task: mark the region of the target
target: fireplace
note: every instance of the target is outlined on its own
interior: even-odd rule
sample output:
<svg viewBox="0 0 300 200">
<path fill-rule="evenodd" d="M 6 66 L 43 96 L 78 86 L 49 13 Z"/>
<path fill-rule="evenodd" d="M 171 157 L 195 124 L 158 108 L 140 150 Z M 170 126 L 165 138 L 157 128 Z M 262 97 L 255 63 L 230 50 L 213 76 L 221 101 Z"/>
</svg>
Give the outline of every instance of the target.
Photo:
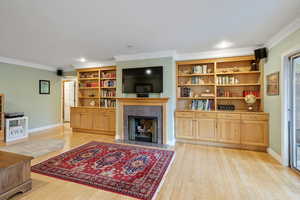
<svg viewBox="0 0 300 200">
<path fill-rule="evenodd" d="M 124 112 L 123 116 L 124 122 L 124 139 L 126 140 L 140 142 L 145 142 L 159 144 L 163 144 L 162 127 L 162 106 L 135 106 L 129 105 L 124 107 Z"/>
<path fill-rule="evenodd" d="M 157 138 L 157 118 L 155 117 L 147 117 L 133 116 L 129 116 L 129 121 L 128 119 L 129 127 L 129 131 L 128 136 L 129 140 L 134 141 L 145 142 L 158 143 Z"/>
</svg>

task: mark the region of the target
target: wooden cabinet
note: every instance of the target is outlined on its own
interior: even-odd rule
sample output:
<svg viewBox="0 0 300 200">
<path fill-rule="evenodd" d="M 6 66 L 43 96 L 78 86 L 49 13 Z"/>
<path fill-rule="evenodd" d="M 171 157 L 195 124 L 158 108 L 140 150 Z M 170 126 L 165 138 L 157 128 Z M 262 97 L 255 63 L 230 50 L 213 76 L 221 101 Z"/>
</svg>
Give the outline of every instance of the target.
<svg viewBox="0 0 300 200">
<path fill-rule="evenodd" d="M 189 139 L 193 139 L 193 117 L 189 116 L 183 117 L 185 116 L 178 116 L 177 115 L 175 124 L 176 134 L 177 138 Z"/>
<path fill-rule="evenodd" d="M 93 128 L 97 130 L 105 131 L 109 132 L 110 131 L 115 131 L 115 112 L 111 111 L 102 111 L 100 112 L 94 112 L 93 115 L 93 123 L 94 127 Z"/>
<path fill-rule="evenodd" d="M 194 125 L 195 127 L 194 132 L 193 134 L 195 138 L 196 139 L 208 141 L 216 141 L 216 119 L 206 119 L 201 117 L 199 118 L 196 117 L 194 121 L 193 127 Z"/>
<path fill-rule="evenodd" d="M 264 113 L 237 113 L 213 112 L 191 112 L 186 111 L 182 112 L 178 111 L 175 114 L 176 123 L 175 124 L 176 138 L 181 139 L 185 139 L 195 141 L 203 141 L 210 142 L 214 144 L 220 144 L 233 147 L 242 148 L 246 148 L 262 150 L 260 147 L 264 147 L 264 151 L 268 145 L 268 115 Z"/>
<path fill-rule="evenodd" d="M 111 135 L 115 135 L 115 112 L 113 109 L 91 108 L 86 108 L 75 107 L 71 108 L 71 127 L 72 127 L 74 131 L 82 131 L 92 133 L 106 134 Z"/>
<path fill-rule="evenodd" d="M 263 146 L 267 146 L 268 144 L 268 135 L 264 133 L 268 132 L 268 122 L 266 121 L 255 121 L 243 120 L 241 123 L 241 143 L 247 145 Z"/>
<path fill-rule="evenodd" d="M 217 122 L 217 140 L 218 142 L 231 143 L 239 144 L 241 142 L 240 125 L 240 120 L 234 119 L 218 119 Z"/>
</svg>

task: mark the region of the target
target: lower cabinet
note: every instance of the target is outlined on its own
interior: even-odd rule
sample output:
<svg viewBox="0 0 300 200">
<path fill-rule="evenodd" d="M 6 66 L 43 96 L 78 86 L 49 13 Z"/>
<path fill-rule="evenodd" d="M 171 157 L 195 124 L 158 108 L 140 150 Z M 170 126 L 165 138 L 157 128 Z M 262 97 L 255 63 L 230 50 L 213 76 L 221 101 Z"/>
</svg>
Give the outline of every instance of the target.
<svg viewBox="0 0 300 200">
<path fill-rule="evenodd" d="M 195 139 L 203 140 L 208 141 L 215 141 L 216 137 L 216 119 L 195 119 L 194 122 L 193 126 L 195 127 L 194 130 L 194 135 Z"/>
<path fill-rule="evenodd" d="M 247 145 L 263 146 L 267 146 L 268 144 L 268 139 L 267 134 L 263 134 L 267 132 L 268 132 L 268 122 L 266 121 L 242 121 L 241 124 L 242 135 L 241 136 L 241 143 Z"/>
<path fill-rule="evenodd" d="M 268 115 L 264 113 L 258 114 L 247 113 L 241 114 L 222 113 L 212 112 L 211 113 L 205 112 L 200 112 L 187 111 L 183 112 L 175 112 L 175 124 L 176 138 L 183 139 L 213 142 L 228 144 L 233 144 L 237 147 L 236 145 L 241 146 L 253 146 L 268 147 Z"/>
<path fill-rule="evenodd" d="M 176 118 L 175 121 L 175 128 L 177 135 L 178 138 L 187 139 L 191 139 L 195 138 L 193 136 L 193 120 L 192 116 L 184 116 L 179 114 Z"/>
<path fill-rule="evenodd" d="M 70 124 L 73 129 L 78 130 L 82 129 L 87 132 L 107 134 L 111 135 L 115 135 L 115 111 L 113 110 L 97 108 L 86 108 L 74 107 L 72 108 L 71 109 L 71 120 Z"/>
<path fill-rule="evenodd" d="M 237 144 L 241 143 L 241 137 L 240 124 L 240 120 L 234 119 L 218 119 L 217 122 L 217 138 L 216 138 L 218 142 L 231 143 Z"/>
</svg>

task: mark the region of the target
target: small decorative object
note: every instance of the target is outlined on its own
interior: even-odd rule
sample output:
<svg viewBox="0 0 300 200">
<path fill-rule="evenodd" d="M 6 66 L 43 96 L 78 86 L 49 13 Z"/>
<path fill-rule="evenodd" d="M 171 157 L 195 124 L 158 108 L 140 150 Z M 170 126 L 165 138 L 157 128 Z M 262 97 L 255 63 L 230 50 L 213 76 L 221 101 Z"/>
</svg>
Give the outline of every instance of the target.
<svg viewBox="0 0 300 200">
<path fill-rule="evenodd" d="M 277 72 L 267 75 L 266 80 L 267 78 L 267 95 L 270 96 L 278 96 L 279 94 L 279 72 Z"/>
<path fill-rule="evenodd" d="M 254 110 L 253 105 L 256 101 L 256 96 L 255 96 L 252 94 L 247 94 L 249 95 L 245 96 L 245 101 L 248 105 L 248 111 L 253 111 Z"/>
<path fill-rule="evenodd" d="M 208 73 L 212 73 L 212 69 L 210 68 L 208 68 L 207 71 Z"/>
<path fill-rule="evenodd" d="M 48 80 L 40 80 L 39 83 L 39 94 L 45 94 L 49 95 L 50 93 L 50 81 Z"/>
<path fill-rule="evenodd" d="M 236 67 L 234 67 L 233 70 L 233 72 L 239 72 L 239 69 Z"/>
<path fill-rule="evenodd" d="M 250 71 L 257 71 L 257 63 L 258 62 L 254 61 L 251 63 L 251 67 Z"/>
<path fill-rule="evenodd" d="M 94 100 L 90 102 L 90 106 L 95 106 L 95 104 L 96 104 Z"/>
</svg>

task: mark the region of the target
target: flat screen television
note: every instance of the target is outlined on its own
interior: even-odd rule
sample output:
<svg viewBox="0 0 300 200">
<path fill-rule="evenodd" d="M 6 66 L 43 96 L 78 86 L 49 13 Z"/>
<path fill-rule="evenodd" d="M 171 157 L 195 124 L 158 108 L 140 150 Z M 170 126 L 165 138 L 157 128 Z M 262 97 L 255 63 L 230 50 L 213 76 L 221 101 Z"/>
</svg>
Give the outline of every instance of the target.
<svg viewBox="0 0 300 200">
<path fill-rule="evenodd" d="M 163 92 L 163 67 L 161 66 L 157 66 L 155 67 L 133 68 L 129 68 L 123 69 L 122 74 L 122 79 L 123 93 L 141 93 L 139 94 L 148 93 L 159 93 Z"/>
</svg>

